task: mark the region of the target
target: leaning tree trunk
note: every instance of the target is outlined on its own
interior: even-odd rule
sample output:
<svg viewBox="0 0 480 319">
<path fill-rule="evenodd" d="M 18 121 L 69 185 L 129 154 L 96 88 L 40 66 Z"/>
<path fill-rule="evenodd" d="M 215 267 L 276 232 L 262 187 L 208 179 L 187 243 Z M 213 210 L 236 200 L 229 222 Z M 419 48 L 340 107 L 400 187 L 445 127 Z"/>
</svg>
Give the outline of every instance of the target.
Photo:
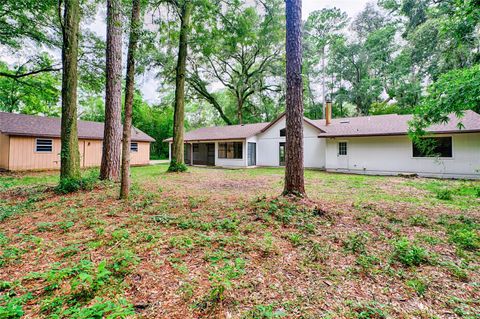
<svg viewBox="0 0 480 319">
<path fill-rule="evenodd" d="M 66 0 L 64 6 L 64 13 L 62 29 L 63 36 L 62 57 L 62 64 L 63 68 L 62 79 L 62 107 L 61 130 L 61 168 L 60 179 L 81 179 L 80 168 L 80 158 L 78 141 L 77 120 L 77 81 L 78 47 L 78 40 L 80 12 L 79 0 Z"/>
<path fill-rule="evenodd" d="M 120 198 L 124 199 L 129 197 L 130 183 L 130 151 L 131 135 L 132 119 L 135 75 L 135 58 L 139 40 L 141 27 L 140 12 L 140 0 L 132 0 L 132 8 L 130 32 L 129 46 L 128 50 L 126 84 L 124 116 L 123 134 L 122 155 L 121 181 Z"/>
<path fill-rule="evenodd" d="M 121 159 L 121 141 L 122 137 L 121 118 L 122 69 L 122 23 L 121 0 L 107 0 L 107 38 L 106 61 L 106 87 L 105 110 L 105 120 L 104 135 L 102 159 L 100 173 L 100 179 L 107 180 L 118 181 L 120 173 Z"/>
<path fill-rule="evenodd" d="M 172 152 L 172 160 L 169 169 L 171 171 L 181 171 L 184 164 L 184 117 L 185 95 L 185 79 L 188 44 L 188 36 L 190 25 L 190 18 L 192 9 L 192 5 L 190 1 L 185 1 L 182 8 L 178 58 L 176 72 L 176 80 L 175 101 Z"/>
<path fill-rule="evenodd" d="M 286 80 L 287 84 L 286 101 L 286 162 L 284 195 L 305 196 L 304 183 L 303 144 L 303 101 L 302 68 L 301 13 L 301 0 L 286 0 Z"/>
</svg>

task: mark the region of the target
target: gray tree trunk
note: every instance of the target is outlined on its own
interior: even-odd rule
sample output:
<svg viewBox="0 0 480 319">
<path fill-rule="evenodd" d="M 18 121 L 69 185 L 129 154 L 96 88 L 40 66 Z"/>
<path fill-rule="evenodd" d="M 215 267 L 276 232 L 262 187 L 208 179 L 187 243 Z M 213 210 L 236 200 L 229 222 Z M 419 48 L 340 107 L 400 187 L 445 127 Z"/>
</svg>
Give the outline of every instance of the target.
<svg viewBox="0 0 480 319">
<path fill-rule="evenodd" d="M 121 118 L 122 69 L 122 25 L 121 0 L 107 0 L 107 39 L 106 62 L 106 88 L 105 111 L 105 122 L 103 148 L 100 176 L 101 180 L 107 180 L 118 181 L 120 176 L 121 156 L 121 141 L 122 137 Z"/>
<path fill-rule="evenodd" d="M 286 80 L 287 84 L 286 99 L 286 162 L 284 195 L 305 196 L 304 181 L 303 146 L 303 94 L 302 71 L 302 58 L 301 7 L 301 0 L 286 0 Z"/>
<path fill-rule="evenodd" d="M 78 49 L 78 40 L 80 12 L 79 0 L 66 0 L 64 6 L 64 13 L 62 29 L 63 38 L 62 55 L 62 64 L 63 68 L 62 79 L 62 107 L 61 130 L 61 166 L 60 179 L 81 179 L 80 168 L 80 158 L 78 141 L 77 118 L 77 81 Z"/>
<path fill-rule="evenodd" d="M 186 63 L 188 52 L 188 35 L 190 27 L 190 20 L 192 8 L 192 3 L 186 0 L 182 7 L 178 58 L 177 62 L 176 75 L 175 105 L 174 114 L 173 140 L 172 147 L 172 161 L 169 170 L 173 171 L 177 171 L 177 165 L 184 165 L 184 129 L 185 87 Z"/>
<path fill-rule="evenodd" d="M 130 189 L 130 148 L 131 138 L 132 118 L 134 94 L 135 72 L 135 59 L 141 30 L 140 7 L 140 0 L 132 0 L 132 8 L 130 32 L 129 44 L 127 62 L 127 67 L 124 117 L 122 149 L 121 187 L 120 192 L 120 198 L 124 199 L 128 198 Z"/>
</svg>

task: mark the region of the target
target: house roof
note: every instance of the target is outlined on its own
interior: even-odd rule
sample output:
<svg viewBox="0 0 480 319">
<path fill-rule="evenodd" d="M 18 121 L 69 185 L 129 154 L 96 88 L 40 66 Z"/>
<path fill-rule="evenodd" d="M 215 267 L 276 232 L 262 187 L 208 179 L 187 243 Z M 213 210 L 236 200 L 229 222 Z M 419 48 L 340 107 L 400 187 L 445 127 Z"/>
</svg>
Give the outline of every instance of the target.
<svg viewBox="0 0 480 319">
<path fill-rule="evenodd" d="M 407 135 L 409 127 L 409 122 L 413 119 L 413 115 L 405 115 L 389 114 L 387 115 L 369 116 L 333 119 L 330 125 L 326 126 L 324 120 L 315 120 L 316 125 L 326 133 L 319 134 L 319 137 L 349 137 L 372 136 Z M 480 132 L 480 115 L 472 111 L 466 111 L 463 118 L 458 118 L 453 114 L 449 116 L 450 120 L 449 123 L 434 125 L 426 129 L 427 132 L 439 134 Z M 459 123 L 462 123 L 463 127 L 459 129 Z"/>
<path fill-rule="evenodd" d="M 185 133 L 184 140 L 185 142 L 194 141 L 201 141 L 224 140 L 229 140 L 244 139 L 255 135 L 261 131 L 265 127 L 269 125 L 268 121 L 267 123 L 246 124 L 240 125 L 231 125 L 227 126 L 211 127 L 201 128 Z M 172 138 L 164 140 L 167 141 L 172 141 Z"/>
<path fill-rule="evenodd" d="M 405 115 L 390 114 L 386 115 L 382 115 L 332 119 L 331 125 L 325 125 L 325 120 L 312 120 L 304 118 L 305 122 L 311 125 L 319 130 L 319 137 L 348 137 L 371 136 L 407 135 L 409 127 L 409 121 L 413 119 L 413 115 Z M 252 124 L 200 128 L 186 133 L 183 139 L 187 142 L 198 141 L 231 140 L 244 139 L 266 131 L 286 115 L 283 113 L 271 122 Z M 466 111 L 463 118 L 459 119 L 454 115 L 450 115 L 450 121 L 444 124 L 434 125 L 428 128 L 427 132 L 440 134 L 476 132 L 480 132 L 480 115 L 472 111 Z M 457 126 L 461 121 L 463 128 L 461 129 Z M 171 142 L 173 138 L 169 138 L 164 141 Z"/>
<path fill-rule="evenodd" d="M 20 136 L 49 137 L 60 137 L 61 123 L 61 119 L 57 117 L 46 117 L 20 114 L 0 112 L 0 132 L 7 135 Z M 88 121 L 78 121 L 78 137 L 81 139 L 103 139 L 104 123 Z M 145 133 L 135 128 L 132 128 L 132 141 L 149 142 L 155 141 L 154 139 Z"/>
<path fill-rule="evenodd" d="M 184 137 L 184 142 L 195 141 L 203 141 L 226 140 L 232 140 L 245 139 L 268 130 L 272 126 L 285 116 L 285 113 L 282 113 L 274 120 L 270 122 L 251 124 L 235 125 L 200 128 L 186 133 Z M 311 120 L 304 117 L 304 121 L 316 128 L 321 132 L 324 132 Z M 166 142 L 170 142 L 174 139 L 170 138 L 165 140 Z"/>
</svg>

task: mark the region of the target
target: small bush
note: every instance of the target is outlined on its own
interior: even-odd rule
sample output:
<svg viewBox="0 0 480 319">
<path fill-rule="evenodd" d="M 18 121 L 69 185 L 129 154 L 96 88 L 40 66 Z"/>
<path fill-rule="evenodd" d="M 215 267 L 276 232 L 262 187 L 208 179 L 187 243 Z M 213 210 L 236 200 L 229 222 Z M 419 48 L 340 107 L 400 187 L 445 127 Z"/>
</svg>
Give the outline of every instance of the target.
<svg viewBox="0 0 480 319">
<path fill-rule="evenodd" d="M 476 197 L 479 198 L 480 198 L 480 187 L 477 187 L 476 190 Z"/>
<path fill-rule="evenodd" d="M 273 319 L 282 318 L 286 316 L 286 314 L 284 310 L 275 310 L 274 306 L 270 305 L 256 305 L 255 307 L 242 317 L 242 318 L 247 319 Z"/>
<path fill-rule="evenodd" d="M 292 233 L 287 235 L 288 238 L 292 244 L 292 245 L 296 247 L 301 245 L 303 242 L 303 236 L 300 234 L 294 233 Z"/>
<path fill-rule="evenodd" d="M 350 305 L 352 318 L 363 319 L 382 319 L 387 318 L 387 315 L 376 302 L 369 302 L 367 303 L 358 303 Z"/>
<path fill-rule="evenodd" d="M 61 178 L 59 185 L 55 189 L 56 192 L 60 194 L 66 194 L 82 190 L 89 191 L 93 190 L 95 185 L 98 180 L 97 171 L 92 171 L 84 177 L 78 178 Z"/>
<path fill-rule="evenodd" d="M 179 163 L 175 160 L 173 159 L 170 163 L 170 165 L 167 171 L 170 172 L 183 172 L 187 171 L 187 166 L 183 163 Z"/>
<path fill-rule="evenodd" d="M 443 200 L 448 201 L 452 200 L 452 196 L 453 194 L 451 190 L 447 189 L 440 189 L 436 191 L 436 198 L 440 200 Z"/>
<path fill-rule="evenodd" d="M 394 243 L 393 259 L 398 261 L 406 266 L 416 266 L 420 265 L 429 261 L 429 257 L 428 253 L 424 248 L 417 246 L 413 244 L 406 238 L 402 238 Z"/>
<path fill-rule="evenodd" d="M 354 253 L 362 253 L 366 251 L 366 245 L 368 241 L 368 233 L 362 232 L 358 232 L 360 233 L 353 233 L 348 235 L 347 239 L 343 241 L 343 246 L 345 250 Z"/>
<path fill-rule="evenodd" d="M 461 228 L 453 231 L 450 234 L 450 241 L 454 243 L 458 246 L 463 249 L 474 251 L 480 249 L 480 238 L 476 231 L 472 229 Z"/>
<path fill-rule="evenodd" d="M 428 226 L 428 223 L 429 221 L 427 217 L 423 215 L 414 215 L 409 218 L 409 223 L 413 226 L 419 226 L 423 227 Z"/>
<path fill-rule="evenodd" d="M 372 270 L 375 266 L 380 264 L 380 260 L 378 257 L 370 255 L 361 254 L 356 260 L 356 264 L 360 267 L 362 271 L 367 272 Z"/>
<path fill-rule="evenodd" d="M 422 296 L 424 295 L 427 289 L 427 282 L 426 284 L 423 280 L 417 279 L 411 279 L 406 282 L 406 285 L 414 290 L 417 295 L 421 297 Z"/>
</svg>

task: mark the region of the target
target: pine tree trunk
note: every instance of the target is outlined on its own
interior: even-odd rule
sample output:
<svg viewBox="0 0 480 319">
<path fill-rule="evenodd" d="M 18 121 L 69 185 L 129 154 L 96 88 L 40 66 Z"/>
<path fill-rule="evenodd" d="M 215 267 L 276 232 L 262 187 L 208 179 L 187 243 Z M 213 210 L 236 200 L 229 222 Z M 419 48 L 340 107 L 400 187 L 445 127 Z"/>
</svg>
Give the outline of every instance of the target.
<svg viewBox="0 0 480 319">
<path fill-rule="evenodd" d="M 287 90 L 286 95 L 286 152 L 285 156 L 286 162 L 284 195 L 305 196 L 304 183 L 303 142 L 303 95 L 302 72 L 301 9 L 301 0 L 286 0 L 286 67 Z"/>
<path fill-rule="evenodd" d="M 80 168 L 80 158 L 78 141 L 77 118 L 77 75 L 78 53 L 78 40 L 80 12 L 79 0 L 66 0 L 64 10 L 63 26 L 62 30 L 63 36 L 62 59 L 63 70 L 62 79 L 62 107 L 61 130 L 61 168 L 60 179 L 81 179 Z"/>
<path fill-rule="evenodd" d="M 121 0 L 107 0 L 107 39 L 106 62 L 106 89 L 105 112 L 105 122 L 103 148 L 100 176 L 101 180 L 107 180 L 118 181 L 120 176 L 121 156 L 121 141 L 122 137 L 121 116 L 122 71 L 122 23 Z"/>
<path fill-rule="evenodd" d="M 186 63 L 188 51 L 188 36 L 190 25 L 190 19 L 192 8 L 192 3 L 189 1 L 185 1 L 182 8 L 178 58 L 176 72 L 176 80 L 175 101 L 172 152 L 172 161 L 169 170 L 174 171 L 178 171 L 178 165 L 184 165 L 184 117 L 185 95 L 185 83 Z"/>
<path fill-rule="evenodd" d="M 141 29 L 140 10 L 140 0 L 132 0 L 132 8 L 130 32 L 129 44 L 127 62 L 126 89 L 125 96 L 125 104 L 124 117 L 122 149 L 121 183 L 120 198 L 125 199 L 129 197 L 130 183 L 130 148 L 131 138 L 132 118 L 134 93 L 135 73 L 135 58 Z"/>
</svg>

